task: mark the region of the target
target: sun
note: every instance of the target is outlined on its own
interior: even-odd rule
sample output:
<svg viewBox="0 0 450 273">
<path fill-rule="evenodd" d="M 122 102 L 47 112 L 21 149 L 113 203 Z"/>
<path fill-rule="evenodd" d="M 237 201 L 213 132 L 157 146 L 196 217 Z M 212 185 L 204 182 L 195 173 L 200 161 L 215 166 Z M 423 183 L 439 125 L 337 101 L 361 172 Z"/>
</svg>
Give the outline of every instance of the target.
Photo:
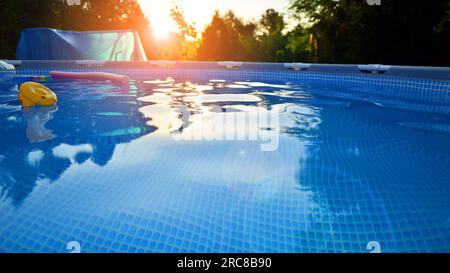
<svg viewBox="0 0 450 273">
<path fill-rule="evenodd" d="M 164 39 L 169 38 L 171 32 L 177 32 L 177 27 L 170 15 L 171 6 L 178 5 L 182 10 L 187 21 L 191 23 L 195 21 L 198 31 L 209 21 L 214 9 L 208 1 L 200 0 L 179 1 L 171 0 L 173 1 L 165 0 L 138 0 L 139 3 L 143 11 L 148 18 L 149 19 L 154 37 L 158 39 Z"/>
<path fill-rule="evenodd" d="M 170 33 L 174 28 L 174 24 L 170 17 L 170 1 L 159 1 L 139 0 L 142 9 L 149 19 L 152 29 L 154 37 L 160 39 L 165 39 L 169 37 Z"/>
<path fill-rule="evenodd" d="M 169 38 L 169 35 L 171 31 L 170 24 L 171 26 L 171 22 L 169 21 L 165 21 L 165 19 L 160 19 L 162 20 L 155 20 L 155 23 L 152 23 L 152 28 L 153 36 L 158 39 L 165 39 Z"/>
</svg>

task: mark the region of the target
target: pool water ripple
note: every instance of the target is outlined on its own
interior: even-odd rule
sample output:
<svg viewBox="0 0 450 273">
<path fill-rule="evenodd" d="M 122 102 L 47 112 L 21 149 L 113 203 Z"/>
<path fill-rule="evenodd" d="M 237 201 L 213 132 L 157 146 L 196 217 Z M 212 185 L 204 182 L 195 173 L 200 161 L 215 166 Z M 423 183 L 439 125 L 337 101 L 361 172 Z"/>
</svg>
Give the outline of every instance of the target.
<svg viewBox="0 0 450 273">
<path fill-rule="evenodd" d="M 22 109 L 17 99 L 17 86 L 23 79 L 16 79 L 0 85 L 0 252 L 66 252 L 67 241 L 78 241 L 84 252 L 367 252 L 367 243 L 379 241 L 383 252 L 450 252 L 450 113 L 447 106 L 432 102 L 400 99 L 377 95 L 371 86 L 331 86 L 288 81 L 265 82 L 225 79 L 198 80 L 194 77 L 188 81 L 170 78 L 133 81 L 127 89 L 104 83 L 76 81 L 44 81 L 59 96 L 58 106 Z M 247 133 L 267 139 L 277 136 L 278 142 L 275 150 L 262 152 L 261 138 L 249 139 Z M 228 121 L 239 118 L 246 123 L 242 126 Z M 223 132 L 222 138 L 217 138 L 216 132 Z M 276 117 L 275 123 L 265 117 Z"/>
</svg>

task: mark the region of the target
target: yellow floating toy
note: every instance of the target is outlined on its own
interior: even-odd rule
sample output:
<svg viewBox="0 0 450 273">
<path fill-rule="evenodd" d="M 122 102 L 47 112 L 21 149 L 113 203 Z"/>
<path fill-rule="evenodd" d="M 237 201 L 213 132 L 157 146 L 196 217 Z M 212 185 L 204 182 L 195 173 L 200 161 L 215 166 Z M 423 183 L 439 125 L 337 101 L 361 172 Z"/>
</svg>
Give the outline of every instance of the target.
<svg viewBox="0 0 450 273">
<path fill-rule="evenodd" d="M 23 107 L 31 107 L 37 105 L 45 106 L 49 106 L 53 105 L 57 103 L 57 98 L 56 94 L 46 87 L 41 84 L 33 82 L 26 82 L 21 84 L 19 88 L 19 99 L 22 103 Z"/>
</svg>

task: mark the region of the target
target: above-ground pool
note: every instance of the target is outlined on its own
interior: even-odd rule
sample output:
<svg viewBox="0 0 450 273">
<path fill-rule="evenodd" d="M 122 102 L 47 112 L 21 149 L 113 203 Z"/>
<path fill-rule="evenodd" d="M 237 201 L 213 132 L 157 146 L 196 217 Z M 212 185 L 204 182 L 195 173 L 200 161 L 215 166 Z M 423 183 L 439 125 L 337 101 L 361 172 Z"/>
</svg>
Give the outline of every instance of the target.
<svg viewBox="0 0 450 273">
<path fill-rule="evenodd" d="M 70 252 L 74 246 L 83 252 L 441 252 L 450 252 L 450 80 L 368 74 L 296 71 L 156 68 L 109 70 L 131 76 L 130 86 L 120 87 L 107 83 L 70 80 L 41 80 L 58 95 L 58 106 L 22 109 L 17 98 L 17 85 L 30 80 L 29 75 L 46 75 L 51 68 L 19 68 L 17 77 L 0 85 L 0 252 Z"/>
</svg>

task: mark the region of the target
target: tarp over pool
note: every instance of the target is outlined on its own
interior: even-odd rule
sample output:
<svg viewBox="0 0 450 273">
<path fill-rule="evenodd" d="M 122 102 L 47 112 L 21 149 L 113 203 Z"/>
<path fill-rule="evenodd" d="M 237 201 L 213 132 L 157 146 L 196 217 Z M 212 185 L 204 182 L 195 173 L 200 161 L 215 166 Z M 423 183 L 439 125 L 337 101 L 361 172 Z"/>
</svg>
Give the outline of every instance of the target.
<svg viewBox="0 0 450 273">
<path fill-rule="evenodd" d="M 138 33 L 135 30 L 94 31 L 81 32 L 75 31 L 66 31 L 55 29 L 39 28 L 23 29 L 16 52 L 16 57 L 21 60 L 88 60 L 111 61 L 147 61 Z"/>
</svg>

